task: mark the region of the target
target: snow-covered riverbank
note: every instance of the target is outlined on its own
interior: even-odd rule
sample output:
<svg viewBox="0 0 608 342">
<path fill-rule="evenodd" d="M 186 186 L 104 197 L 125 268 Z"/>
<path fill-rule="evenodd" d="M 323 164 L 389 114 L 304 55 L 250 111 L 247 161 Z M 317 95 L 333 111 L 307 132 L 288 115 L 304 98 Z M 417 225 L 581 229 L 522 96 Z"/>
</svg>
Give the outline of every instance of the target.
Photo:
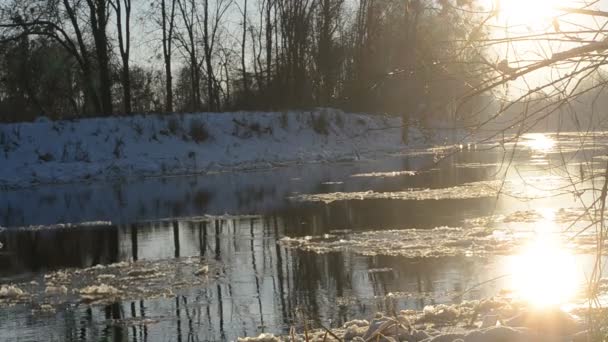
<svg viewBox="0 0 608 342">
<path fill-rule="evenodd" d="M 593 334 L 587 330 L 588 325 L 568 313 L 556 308 L 533 308 L 526 305 L 501 298 L 493 298 L 482 300 L 471 301 L 450 305 L 428 305 L 423 311 L 405 310 L 388 315 L 378 312 L 371 321 L 359 319 L 346 322 L 342 327 L 331 329 L 325 327 L 318 329 L 308 327 L 301 333 L 295 329 L 288 336 L 277 336 L 267 333 L 254 337 L 239 338 L 238 342 L 258 342 L 309 341 L 313 342 L 330 341 L 360 342 L 371 341 L 394 342 L 400 341 L 419 342 L 539 342 L 579 342 L 595 340 Z"/>
<path fill-rule="evenodd" d="M 350 114 L 328 108 L 310 112 L 261 112 L 207 113 L 98 118 L 54 122 L 44 119 L 32 123 L 0 124 L 0 188 L 18 188 L 41 184 L 64 183 L 95 179 L 161 176 L 273 167 L 288 164 L 353 160 L 376 157 L 408 148 L 445 142 L 445 134 L 437 134 L 429 141 L 417 128 L 410 128 L 408 145 L 401 142 L 401 118 L 372 115 Z"/>
</svg>

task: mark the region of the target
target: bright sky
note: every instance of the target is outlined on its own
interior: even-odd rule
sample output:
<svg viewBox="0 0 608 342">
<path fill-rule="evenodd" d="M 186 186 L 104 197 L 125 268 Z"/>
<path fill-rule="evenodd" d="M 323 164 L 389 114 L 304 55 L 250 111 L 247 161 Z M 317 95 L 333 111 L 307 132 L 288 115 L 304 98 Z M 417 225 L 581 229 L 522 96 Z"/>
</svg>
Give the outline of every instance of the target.
<svg viewBox="0 0 608 342">
<path fill-rule="evenodd" d="M 553 20 L 557 16 L 561 31 L 580 30 L 579 24 L 596 29 L 607 21 L 587 16 L 574 15 L 560 16 L 557 7 L 580 7 L 582 0 L 500 0 L 500 13 L 497 18 L 493 18 L 487 23 L 495 28 L 491 38 L 511 37 L 546 32 L 555 32 Z M 550 58 L 554 52 L 567 50 L 579 45 L 562 41 L 542 42 L 525 41 L 513 44 L 503 44 L 490 47 L 490 54 L 496 63 L 504 59 L 508 60 L 511 67 L 520 67 L 535 61 Z M 148 11 L 141 17 L 133 19 L 134 26 L 132 58 L 136 64 L 157 66 L 161 64 L 160 55 L 160 33 L 156 24 L 150 21 L 150 16 L 154 11 Z M 510 83 L 510 94 L 520 94 L 530 87 L 545 83 L 550 79 L 557 77 L 572 70 L 568 68 L 555 68 L 538 71 Z M 230 45 L 237 43 L 240 38 L 241 19 L 238 7 L 234 6 L 224 17 L 226 29 L 223 33 L 222 43 Z M 253 24 L 257 24 L 258 9 L 250 1 L 249 14 Z M 497 0 L 477 0 L 485 9 L 490 10 L 496 5 Z M 175 46 L 174 67 L 178 68 L 182 60 L 177 43 Z M 591 8 L 608 11 L 608 0 L 601 0 Z M 157 51 L 158 58 L 150 58 L 150 51 Z M 556 34 L 553 38 L 565 38 Z M 237 5 L 241 5 L 242 1 L 236 0 Z M 593 36 L 585 37 L 591 40 Z M 523 62 L 518 65 L 517 61 Z"/>
<path fill-rule="evenodd" d="M 491 38 L 515 37 L 556 31 L 554 19 L 557 19 L 560 31 L 575 31 L 596 29 L 607 23 L 607 19 L 580 15 L 564 14 L 557 9 L 561 7 L 576 7 L 580 9 L 581 5 L 590 1 L 572 0 L 500 0 L 500 15 L 490 20 L 489 24 L 495 26 Z M 496 58 L 495 62 L 507 59 L 510 67 L 520 67 L 541 60 L 548 59 L 556 52 L 564 51 L 582 45 L 577 42 L 573 43 L 564 41 L 567 37 L 563 35 L 552 35 L 553 41 L 535 41 L 531 40 L 508 44 L 492 45 L 491 50 Z M 520 94 L 527 89 L 532 88 L 564 75 L 572 70 L 571 67 L 560 67 L 542 69 L 510 83 L 510 91 L 514 94 Z M 608 0 L 601 0 L 589 9 L 608 10 Z M 485 9 L 491 9 L 496 4 L 496 0 L 480 0 Z M 582 37 L 588 40 L 602 40 L 604 37 L 595 37 L 593 33 Z"/>
</svg>

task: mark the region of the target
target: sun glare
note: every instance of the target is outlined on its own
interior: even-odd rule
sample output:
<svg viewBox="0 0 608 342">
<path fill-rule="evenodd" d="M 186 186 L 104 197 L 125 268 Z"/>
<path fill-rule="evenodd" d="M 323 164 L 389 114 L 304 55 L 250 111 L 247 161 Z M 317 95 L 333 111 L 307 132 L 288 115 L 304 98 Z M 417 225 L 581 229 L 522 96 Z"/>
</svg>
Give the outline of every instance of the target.
<svg viewBox="0 0 608 342">
<path fill-rule="evenodd" d="M 498 19 L 507 22 L 512 25 L 532 25 L 542 23 L 549 21 L 558 14 L 558 8 L 572 5 L 573 0 L 488 0 L 484 0 L 486 3 L 486 8 L 499 8 L 499 12 Z"/>
<path fill-rule="evenodd" d="M 559 306 L 567 303 L 575 297 L 581 284 L 581 275 L 577 267 L 574 254 L 560 242 L 554 230 L 555 226 L 549 211 L 544 219 L 538 222 L 538 227 L 534 237 L 524 249 L 512 258 L 508 268 L 512 280 L 511 289 L 516 297 L 523 300 L 536 307 Z"/>
<path fill-rule="evenodd" d="M 528 147 L 532 150 L 539 152 L 545 152 L 549 151 L 553 148 L 555 144 L 555 140 L 542 133 L 531 133 L 523 135 L 523 145 Z"/>
</svg>

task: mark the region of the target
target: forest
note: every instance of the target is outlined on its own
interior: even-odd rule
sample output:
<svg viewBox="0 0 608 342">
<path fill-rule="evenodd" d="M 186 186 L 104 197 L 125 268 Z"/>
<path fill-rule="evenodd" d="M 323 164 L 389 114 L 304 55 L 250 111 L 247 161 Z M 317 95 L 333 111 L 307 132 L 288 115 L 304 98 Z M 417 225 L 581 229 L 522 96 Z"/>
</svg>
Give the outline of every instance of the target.
<svg viewBox="0 0 608 342">
<path fill-rule="evenodd" d="M 320 342 L 403 341 L 434 342 L 608 341 L 608 95 L 608 0 L 0 0 L 0 341 L 159 341 Z"/>
<path fill-rule="evenodd" d="M 8 0 L 0 6 L 0 122 L 30 121 L 39 116 L 59 119 L 139 113 L 214 112 L 245 110 L 275 110 L 332 107 L 354 112 L 387 113 L 408 118 L 429 115 L 447 115 L 442 109 L 496 70 L 491 68 L 481 71 L 475 61 L 484 62 L 483 51 L 475 46 L 471 33 L 478 39 L 486 35 L 477 2 L 461 0 L 237 0 Z"/>
</svg>

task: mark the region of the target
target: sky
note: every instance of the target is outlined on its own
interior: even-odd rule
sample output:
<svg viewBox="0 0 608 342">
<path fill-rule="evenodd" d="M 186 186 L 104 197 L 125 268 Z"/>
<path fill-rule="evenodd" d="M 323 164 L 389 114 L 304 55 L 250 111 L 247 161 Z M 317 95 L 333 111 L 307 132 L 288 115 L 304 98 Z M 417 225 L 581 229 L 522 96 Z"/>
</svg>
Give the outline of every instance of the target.
<svg viewBox="0 0 608 342">
<path fill-rule="evenodd" d="M 606 20 L 600 20 L 588 16 L 574 15 L 561 16 L 558 7 L 579 7 L 585 1 L 577 0 L 476 0 L 484 9 L 491 10 L 499 1 L 501 10 L 498 16 L 491 19 L 488 23 L 491 27 L 491 38 L 513 37 L 554 31 L 554 18 L 558 18 L 561 31 L 580 30 L 579 25 L 596 28 L 606 23 Z M 159 24 L 153 18 L 160 13 L 142 2 L 136 2 L 136 6 L 142 6 L 134 11 L 132 60 L 135 64 L 157 68 L 162 66 Z M 553 53 L 570 49 L 580 44 L 560 41 L 546 42 L 527 41 L 518 43 L 493 45 L 489 49 L 490 62 L 497 63 L 503 60 L 509 61 L 509 65 L 515 68 L 544 59 L 550 58 Z M 510 96 L 517 96 L 529 89 L 572 71 L 570 67 L 564 68 L 547 68 L 510 82 L 509 87 Z M 240 50 L 239 44 L 242 21 L 240 10 L 244 0 L 235 0 L 223 19 L 225 30 L 221 32 L 223 44 L 232 45 L 236 50 Z M 249 1 L 249 14 L 252 25 L 258 26 L 256 1 Z M 174 71 L 181 67 L 183 59 L 177 42 L 174 46 Z M 600 0 L 592 8 L 608 11 L 608 0 Z M 587 36 L 590 40 L 595 37 Z"/>
<path fill-rule="evenodd" d="M 517 37 L 549 32 L 556 33 L 555 23 L 556 19 L 560 31 L 576 31 L 600 28 L 607 23 L 606 19 L 581 15 L 565 14 L 557 9 L 561 7 L 573 7 L 580 8 L 583 1 L 577 0 L 501 0 L 500 4 L 501 10 L 500 15 L 490 20 L 489 24 L 493 26 L 491 38 L 496 39 L 508 37 Z M 507 60 L 510 67 L 516 68 L 550 58 L 554 53 L 568 50 L 580 46 L 585 43 L 562 41 L 569 38 L 564 35 L 555 34 L 550 37 L 558 39 L 553 41 L 542 40 L 526 41 L 508 44 L 498 44 L 491 47 L 488 54 L 496 59 L 491 62 Z M 518 96 L 529 89 L 533 88 L 565 75 L 573 70 L 571 66 L 561 66 L 542 69 L 509 83 L 511 96 Z M 608 0 L 600 0 L 591 9 L 608 11 Z M 598 41 L 604 38 L 593 34 L 587 34 L 578 36 L 590 41 Z M 496 0 L 479 0 L 486 9 L 491 9 Z"/>
</svg>

